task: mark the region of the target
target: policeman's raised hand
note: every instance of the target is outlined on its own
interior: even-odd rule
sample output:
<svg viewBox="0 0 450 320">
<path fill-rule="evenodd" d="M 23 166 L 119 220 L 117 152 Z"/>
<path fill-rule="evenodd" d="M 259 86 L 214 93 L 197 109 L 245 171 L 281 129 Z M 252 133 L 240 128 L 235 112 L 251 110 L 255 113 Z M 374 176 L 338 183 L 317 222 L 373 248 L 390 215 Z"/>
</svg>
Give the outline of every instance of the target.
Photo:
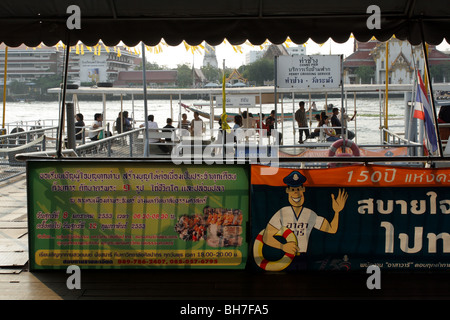
<svg viewBox="0 0 450 320">
<path fill-rule="evenodd" d="M 332 205 L 333 209 L 335 212 L 339 212 L 343 210 L 344 207 L 348 197 L 348 195 L 344 188 L 343 190 L 339 189 L 339 192 L 337 198 L 335 198 L 334 194 L 331 194 L 332 200 Z"/>
</svg>

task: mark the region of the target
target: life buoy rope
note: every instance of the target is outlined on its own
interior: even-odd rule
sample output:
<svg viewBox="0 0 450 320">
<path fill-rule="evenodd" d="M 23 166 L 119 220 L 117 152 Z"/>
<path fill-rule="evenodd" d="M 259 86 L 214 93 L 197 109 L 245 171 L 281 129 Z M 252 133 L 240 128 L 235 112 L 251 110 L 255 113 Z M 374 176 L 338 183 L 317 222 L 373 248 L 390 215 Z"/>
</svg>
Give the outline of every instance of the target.
<svg viewBox="0 0 450 320">
<path fill-rule="evenodd" d="M 289 266 L 295 256 L 286 252 L 281 259 L 274 261 L 270 261 L 264 258 L 262 250 L 264 245 L 263 238 L 264 232 L 264 228 L 258 235 L 255 240 L 253 247 L 253 251 L 254 259 L 257 265 L 264 270 L 269 271 L 280 271 L 284 269 Z M 292 230 L 287 228 L 283 228 L 275 235 L 279 235 L 286 239 L 287 242 L 295 242 L 297 245 L 297 239 Z"/>
</svg>

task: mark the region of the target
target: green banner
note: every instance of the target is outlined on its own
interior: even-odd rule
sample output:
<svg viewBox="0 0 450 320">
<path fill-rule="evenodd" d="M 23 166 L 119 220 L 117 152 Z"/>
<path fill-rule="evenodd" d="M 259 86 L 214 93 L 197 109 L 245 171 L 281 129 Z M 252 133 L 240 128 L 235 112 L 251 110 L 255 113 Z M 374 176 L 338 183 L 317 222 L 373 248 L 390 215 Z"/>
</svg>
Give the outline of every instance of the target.
<svg viewBox="0 0 450 320">
<path fill-rule="evenodd" d="M 246 226 L 249 216 L 249 167 L 245 165 L 176 165 L 171 164 L 127 161 L 114 162 L 104 161 L 29 161 L 27 170 L 30 269 L 60 269 L 72 265 L 93 269 L 106 268 L 212 268 L 243 269 L 247 258 Z"/>
</svg>

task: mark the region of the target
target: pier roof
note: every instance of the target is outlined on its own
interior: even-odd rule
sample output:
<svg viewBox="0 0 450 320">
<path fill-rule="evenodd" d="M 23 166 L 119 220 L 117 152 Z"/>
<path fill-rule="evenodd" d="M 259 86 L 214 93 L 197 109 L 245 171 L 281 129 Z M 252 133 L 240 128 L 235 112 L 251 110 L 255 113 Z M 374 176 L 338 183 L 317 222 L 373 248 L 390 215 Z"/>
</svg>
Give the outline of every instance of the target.
<svg viewBox="0 0 450 320">
<path fill-rule="evenodd" d="M 29 46 L 36 46 L 42 43 L 51 46 L 60 41 L 67 41 L 68 32 L 67 21 L 75 12 L 67 9 L 72 5 L 78 5 L 81 23 L 79 29 L 70 30 L 70 45 L 81 41 L 87 45 L 93 45 L 101 41 L 110 47 L 122 41 L 129 46 L 135 46 L 142 41 L 149 46 L 158 44 L 163 40 L 170 45 L 179 45 L 183 40 L 192 45 L 198 45 L 205 41 L 212 45 L 217 45 L 226 40 L 235 45 L 249 41 L 253 44 L 261 44 L 268 40 L 274 44 L 280 44 L 286 41 L 288 37 L 295 43 L 304 43 L 310 38 L 320 44 L 331 38 L 338 43 L 346 42 L 352 33 L 358 41 L 368 41 L 374 36 L 381 41 L 389 40 L 394 34 L 398 39 L 407 40 L 413 44 L 425 42 L 438 45 L 445 39 L 450 39 L 450 7 L 447 0 L 412 1 L 408 0 L 359 0 L 339 1 L 331 0 L 309 1 L 275 0 L 232 0 L 222 1 L 190 0 L 162 1 L 150 0 L 146 1 L 138 0 L 39 0 L 1 0 L 0 5 L 0 41 L 12 47 L 17 46 L 23 43 Z M 380 28 L 368 28 L 369 18 L 377 12 L 372 10 L 373 6 L 379 9 Z"/>
</svg>

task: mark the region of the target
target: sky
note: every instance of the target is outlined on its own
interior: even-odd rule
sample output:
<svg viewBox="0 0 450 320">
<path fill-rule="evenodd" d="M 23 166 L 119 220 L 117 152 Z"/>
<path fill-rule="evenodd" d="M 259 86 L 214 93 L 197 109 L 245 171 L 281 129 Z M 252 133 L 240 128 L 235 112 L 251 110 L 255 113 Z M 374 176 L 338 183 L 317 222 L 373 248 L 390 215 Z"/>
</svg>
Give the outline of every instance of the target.
<svg viewBox="0 0 450 320">
<path fill-rule="evenodd" d="M 193 53 L 187 50 L 184 43 L 176 47 L 162 46 L 162 52 L 157 54 L 146 51 L 146 57 L 147 61 L 155 63 L 161 66 L 165 66 L 169 68 L 175 68 L 180 64 L 186 64 L 200 68 L 203 64 L 204 49 L 199 49 Z M 240 46 L 242 52 L 236 52 L 229 43 L 224 43 L 215 48 L 217 60 L 220 68 L 222 67 L 224 58 L 226 68 L 238 68 L 245 63 L 245 53 L 254 50 L 261 50 L 260 46 L 253 46 L 245 44 Z M 317 44 L 310 40 L 306 44 L 306 55 L 321 54 L 343 54 L 344 58 L 353 53 L 354 39 L 352 38 L 342 44 L 329 40 L 322 45 Z M 444 42 L 438 46 L 438 50 L 450 50 L 448 43 Z M 288 46 L 298 46 L 292 43 Z"/>
<path fill-rule="evenodd" d="M 200 49 L 196 52 L 187 51 L 185 46 L 182 44 L 176 47 L 164 46 L 162 48 L 162 53 L 158 53 L 158 54 L 146 52 L 146 57 L 147 61 L 156 63 L 162 66 L 166 66 L 170 68 L 175 68 L 179 64 L 189 64 L 191 67 L 194 62 L 194 66 L 200 68 L 203 64 L 204 50 Z M 240 46 L 242 53 L 236 50 L 228 43 L 224 43 L 215 48 L 217 60 L 220 68 L 222 67 L 224 58 L 227 69 L 228 68 L 237 68 L 244 64 L 245 64 L 245 54 L 250 51 L 257 51 L 261 50 L 260 46 L 253 46 L 246 44 Z M 330 54 L 330 41 L 327 41 L 322 47 L 312 41 L 308 41 L 306 45 L 306 54 Z M 353 51 L 353 39 L 348 40 L 345 44 L 331 43 L 331 54 L 344 54 L 345 56 L 350 55 Z M 294 47 L 298 45 L 292 43 L 287 45 Z"/>
</svg>

